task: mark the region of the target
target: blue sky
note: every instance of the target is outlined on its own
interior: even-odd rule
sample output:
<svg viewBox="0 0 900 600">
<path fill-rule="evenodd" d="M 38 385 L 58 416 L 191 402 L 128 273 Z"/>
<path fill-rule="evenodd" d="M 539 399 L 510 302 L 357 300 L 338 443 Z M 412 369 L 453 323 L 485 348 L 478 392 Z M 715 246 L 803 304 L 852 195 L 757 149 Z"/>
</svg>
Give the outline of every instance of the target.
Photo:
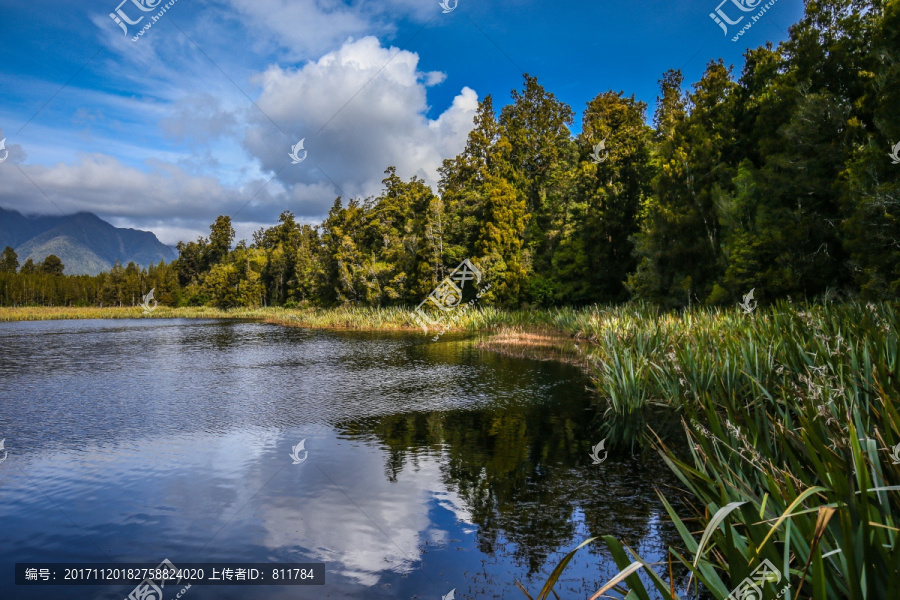
<svg viewBox="0 0 900 600">
<path fill-rule="evenodd" d="M 733 20 L 748 15 L 739 25 L 730 26 L 727 37 L 710 16 L 720 1 L 662 2 L 657 0 L 540 2 L 458 0 L 455 9 L 445 14 L 438 0 L 176 0 L 135 42 L 132 39 L 170 0 L 91 0 L 87 2 L 0 0 L 0 139 L 6 138 L 7 160 L 0 164 L 0 206 L 40 215 L 91 211 L 119 226 L 153 230 L 165 244 L 200 236 L 219 213 L 233 216 L 239 239 L 290 209 L 302 222 L 319 223 L 336 198 L 377 195 L 385 167 L 395 165 L 405 180 L 414 174 L 435 183 L 440 160 L 454 156 L 464 145 L 477 102 L 490 93 L 497 109 L 509 102 L 510 90 L 521 87 L 523 70 L 576 111 L 576 133 L 585 103 L 606 90 L 624 91 L 648 103 L 651 118 L 659 78 L 669 68 L 682 68 L 687 84 L 698 80 L 708 60 L 722 57 L 739 74 L 746 48 L 787 38 L 786 28 L 802 16 L 802 0 L 778 0 L 736 43 L 731 38 L 751 15 L 734 4 L 760 6 L 760 0 L 727 0 L 720 8 Z M 109 15 L 119 8 L 132 21 L 127 37 Z M 292 165 L 289 150 L 303 137 L 307 159 Z"/>
</svg>

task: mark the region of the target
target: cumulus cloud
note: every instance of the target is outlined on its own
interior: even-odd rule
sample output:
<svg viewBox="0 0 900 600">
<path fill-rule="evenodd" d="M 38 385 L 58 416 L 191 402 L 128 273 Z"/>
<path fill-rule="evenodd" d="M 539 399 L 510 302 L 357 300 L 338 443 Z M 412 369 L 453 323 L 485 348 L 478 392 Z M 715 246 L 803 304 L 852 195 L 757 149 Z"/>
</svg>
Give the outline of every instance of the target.
<svg viewBox="0 0 900 600">
<path fill-rule="evenodd" d="M 444 158 L 455 156 L 463 149 L 477 108 L 478 96 L 471 88 L 463 88 L 446 111 L 436 119 L 428 120 L 427 87 L 443 80 L 443 74 L 419 72 L 417 54 L 396 48 L 385 48 L 372 36 L 355 41 L 350 40 L 339 49 L 296 69 L 285 69 L 277 65 L 271 66 L 256 79 L 262 89 L 256 104 L 269 118 L 298 139 L 305 138 L 310 160 L 304 169 L 284 169 L 278 176 L 288 184 L 302 180 L 313 164 L 324 172 L 350 195 L 370 195 L 378 192 L 385 167 L 393 165 L 404 179 L 416 174 L 432 185 L 437 182 L 437 170 Z M 249 130 L 244 143 L 250 153 L 259 159 L 263 170 L 278 171 L 285 162 L 285 139 L 274 143 L 260 117 L 261 128 Z"/>
</svg>

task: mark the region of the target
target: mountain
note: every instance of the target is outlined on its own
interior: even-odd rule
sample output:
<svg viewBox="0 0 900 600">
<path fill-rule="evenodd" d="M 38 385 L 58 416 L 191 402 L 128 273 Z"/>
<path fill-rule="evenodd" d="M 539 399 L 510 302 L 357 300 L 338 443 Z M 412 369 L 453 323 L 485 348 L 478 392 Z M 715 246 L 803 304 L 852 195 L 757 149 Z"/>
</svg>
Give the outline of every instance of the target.
<svg viewBox="0 0 900 600">
<path fill-rule="evenodd" d="M 66 216 L 26 216 L 16 211 L 0 208 L 0 249 L 8 245 L 14 248 L 22 265 L 29 257 L 37 264 L 51 254 L 58 256 L 65 266 L 65 274 L 86 274 L 95 275 L 102 271 L 108 271 L 118 259 L 124 266 L 132 262 L 145 267 L 162 261 L 169 262 L 178 257 L 171 247 L 162 244 L 153 233 L 134 229 L 117 228 L 91 213 L 83 212 Z"/>
</svg>

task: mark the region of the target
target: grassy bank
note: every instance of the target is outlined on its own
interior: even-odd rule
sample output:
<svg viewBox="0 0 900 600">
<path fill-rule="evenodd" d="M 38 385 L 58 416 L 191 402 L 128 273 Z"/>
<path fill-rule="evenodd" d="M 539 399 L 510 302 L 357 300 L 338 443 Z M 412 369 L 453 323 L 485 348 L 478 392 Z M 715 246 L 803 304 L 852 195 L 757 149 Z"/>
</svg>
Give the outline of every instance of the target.
<svg viewBox="0 0 900 600">
<path fill-rule="evenodd" d="M 277 309 L 244 309 L 224 310 L 211 307 L 196 307 L 174 308 L 160 306 L 146 315 L 140 307 L 0 307 L 0 322 L 21 321 L 100 319 L 168 318 L 222 318 L 265 319 L 274 314 Z"/>
<path fill-rule="evenodd" d="M 646 408 L 659 405 L 682 421 L 691 452 L 686 458 L 655 438 L 656 447 L 684 485 L 682 492 L 694 514 L 677 514 L 672 507 L 672 491 L 660 492 L 661 499 L 683 540 L 681 548 L 670 548 L 669 558 L 690 576 L 673 582 L 671 567 L 649 564 L 613 537 L 602 538 L 622 571 L 611 587 L 647 598 L 648 591 L 635 572 L 644 571 L 660 597 L 674 599 L 701 588 L 709 598 L 726 599 L 733 590 L 750 591 L 743 582 L 763 565 L 775 568 L 763 585 L 763 598 L 865 599 L 895 597 L 900 575 L 900 325 L 896 306 L 886 304 L 802 306 L 784 303 L 746 315 L 735 311 L 696 310 L 679 315 L 616 308 L 578 332 L 591 340 L 589 360 L 593 381 L 609 409 L 609 422 L 639 423 Z M 562 568 L 547 583 L 551 587 Z"/>
<path fill-rule="evenodd" d="M 261 308 L 220 309 L 212 307 L 193 307 L 173 308 L 160 305 L 154 310 L 145 314 L 140 307 L 0 307 L 0 321 L 114 318 L 242 318 L 280 321 L 285 323 L 314 328 L 349 328 L 365 330 L 421 330 L 411 322 L 411 309 L 396 307 L 362 307 L 319 309 L 287 309 L 275 307 Z M 475 332 L 479 331 L 514 330 L 532 332 L 555 332 L 582 337 L 589 332 L 595 334 L 630 310 L 639 310 L 645 313 L 650 309 L 616 309 L 612 311 L 598 308 L 576 309 L 568 308 L 507 311 L 488 307 L 453 314 L 460 316 L 450 330 Z"/>
</svg>

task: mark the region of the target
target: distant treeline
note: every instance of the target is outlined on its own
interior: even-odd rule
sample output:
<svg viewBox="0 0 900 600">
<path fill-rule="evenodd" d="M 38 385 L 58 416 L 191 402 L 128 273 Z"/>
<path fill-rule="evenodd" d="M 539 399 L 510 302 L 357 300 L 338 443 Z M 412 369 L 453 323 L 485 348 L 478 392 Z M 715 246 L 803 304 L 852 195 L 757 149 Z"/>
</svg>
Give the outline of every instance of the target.
<svg viewBox="0 0 900 600">
<path fill-rule="evenodd" d="M 158 288 L 154 295 L 158 301 L 161 294 L 165 294 L 164 302 L 173 305 L 178 302 L 180 289 L 174 263 L 167 265 L 162 263 L 143 269 L 131 262 L 124 268 L 118 263 L 108 272 L 94 276 L 86 275 L 64 275 L 65 265 L 56 255 L 49 255 L 42 263 L 36 264 L 29 258 L 19 267 L 18 257 L 13 248 L 7 246 L 0 254 L 0 305 L 7 306 L 35 305 L 56 306 L 132 306 L 140 303 L 143 297 L 150 289 Z"/>
<path fill-rule="evenodd" d="M 900 3 L 834 0 L 810 4 L 785 43 L 748 50 L 738 79 L 722 61 L 710 61 L 700 81 L 685 91 L 679 70 L 663 74 L 652 128 L 646 124 L 646 105 L 620 92 L 603 92 L 586 105 L 580 134 L 572 137 L 573 111 L 528 75 L 497 116 L 490 95 L 481 102 L 464 152 L 441 166 L 438 195 L 416 177 L 405 183 L 389 168 L 379 197 L 336 203 L 321 226 L 298 225 L 290 212 L 283 213 L 278 224 L 233 247 L 231 219 L 221 215 L 211 227 L 210 237 L 179 245 L 179 260 L 143 271 L 132 265 L 93 277 L 60 277 L 45 274 L 0 274 L 0 302 L 55 304 L 134 304 L 153 287 L 161 303 L 230 306 L 277 305 L 417 305 L 462 259 L 471 258 L 492 285 L 483 301 L 508 307 L 619 302 L 638 297 L 665 306 L 732 303 L 752 288 L 763 302 L 789 296 L 810 298 L 836 292 L 868 299 L 900 298 L 900 167 L 888 155 L 900 140 Z"/>
</svg>

